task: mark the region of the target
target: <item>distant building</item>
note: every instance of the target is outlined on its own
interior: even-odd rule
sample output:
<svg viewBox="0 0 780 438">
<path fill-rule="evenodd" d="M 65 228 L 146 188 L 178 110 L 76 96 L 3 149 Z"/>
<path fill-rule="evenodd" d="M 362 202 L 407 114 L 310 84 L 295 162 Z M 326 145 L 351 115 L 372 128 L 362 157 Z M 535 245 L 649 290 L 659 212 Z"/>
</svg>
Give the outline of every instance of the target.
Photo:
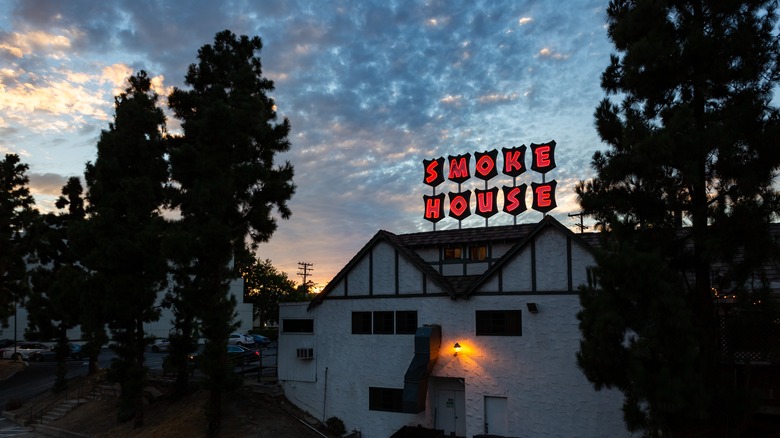
<svg viewBox="0 0 780 438">
<path fill-rule="evenodd" d="M 253 304 L 244 302 L 244 284 L 243 279 L 239 278 L 231 283 L 229 293 L 235 297 L 237 304 L 236 312 L 239 325 L 238 331 L 247 331 L 252 328 Z M 24 340 L 24 334 L 27 327 L 27 310 L 21 306 L 17 306 L 17 315 L 18 321 L 13 315 L 9 319 L 7 328 L 0 327 L 0 338 Z M 160 308 L 161 312 L 160 319 L 154 323 L 145 324 L 144 329 L 147 335 L 156 338 L 167 338 L 171 329 L 173 328 L 173 321 L 174 317 L 171 309 Z M 68 331 L 69 340 L 81 340 L 81 335 L 80 326 Z M 161 304 L 166 292 L 162 291 L 158 294 L 157 301 L 157 306 Z M 16 338 L 13 337 L 16 332 Z"/>
<path fill-rule="evenodd" d="M 278 376 L 288 400 L 322 420 L 335 416 L 343 420 L 348 430 L 360 429 L 364 438 L 387 438 L 406 426 L 443 430 L 445 436 L 569 437 L 628 436 L 622 420 L 622 394 L 615 391 L 595 391 L 575 363 L 580 337 L 576 315 L 580 308 L 577 287 L 586 282 L 586 269 L 595 264 L 589 243 L 549 216 L 536 224 L 428 232 L 400 235 L 380 230 L 335 277 L 313 302 L 280 305 L 279 367 Z"/>
</svg>

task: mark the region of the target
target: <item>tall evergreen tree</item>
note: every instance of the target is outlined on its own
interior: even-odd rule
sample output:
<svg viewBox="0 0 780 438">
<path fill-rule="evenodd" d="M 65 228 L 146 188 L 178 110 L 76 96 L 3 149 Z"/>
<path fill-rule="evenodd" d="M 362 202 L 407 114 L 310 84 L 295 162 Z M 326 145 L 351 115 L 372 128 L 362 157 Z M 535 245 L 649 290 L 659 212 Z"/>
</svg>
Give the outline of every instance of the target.
<svg viewBox="0 0 780 438">
<path fill-rule="evenodd" d="M 718 377 L 718 330 L 713 288 L 750 295 L 764 286 L 750 280 L 777 247 L 768 234 L 768 223 L 777 212 L 778 198 L 773 182 L 780 162 L 778 110 L 770 104 L 779 77 L 776 2 L 759 0 L 725 2 L 704 0 L 666 1 L 638 0 L 612 0 L 607 10 L 608 33 L 617 51 L 602 77 L 602 88 L 620 103 L 605 98 L 595 111 L 597 131 L 609 150 L 595 154 L 592 163 L 598 177 L 577 186 L 582 208 L 601 224 L 606 239 L 597 260 L 594 283 L 580 294 L 583 308 L 579 316 L 583 337 L 577 358 L 581 369 L 597 388 L 616 388 L 624 392 L 624 416 L 629 431 L 641 430 L 650 437 L 726 420 L 735 409 L 733 389 Z M 716 260 L 729 267 L 713 273 Z"/>
<path fill-rule="evenodd" d="M 69 236 L 73 228 L 82 224 L 85 219 L 84 203 L 81 197 L 83 190 L 78 177 L 73 177 L 68 180 L 55 204 L 60 209 L 68 209 L 58 214 L 52 213 L 43 215 L 38 223 L 35 239 L 35 259 L 38 265 L 31 272 L 32 292 L 26 306 L 28 311 L 28 322 L 32 330 L 37 331 L 42 339 L 57 339 L 56 355 L 57 365 L 57 372 L 54 388 L 55 392 L 66 388 L 67 361 L 70 352 L 67 330 L 78 325 L 83 307 L 79 304 L 86 286 L 88 274 L 80 262 L 78 254 L 71 248 Z"/>
<path fill-rule="evenodd" d="M 29 167 L 21 162 L 19 156 L 14 154 L 6 154 L 4 160 L 0 162 L 0 183 L 2 187 L 0 195 L 0 321 L 3 326 L 7 326 L 9 316 L 15 315 L 16 307 L 22 303 L 28 292 L 27 267 L 25 259 L 30 250 L 29 240 L 26 236 L 38 213 L 34 208 L 35 202 L 29 191 L 29 178 L 25 175 Z"/>
<path fill-rule="evenodd" d="M 234 323 L 235 301 L 228 296 L 229 283 L 239 277 L 232 263 L 244 255 L 248 247 L 269 239 L 277 227 L 273 208 L 285 219 L 291 215 L 286 203 L 294 193 L 292 165 L 275 166 L 275 154 L 289 150 L 288 134 L 291 127 L 287 118 L 277 124 L 274 101 L 266 95 L 274 89 L 273 82 L 263 77 L 261 61 L 257 54 L 263 46 L 260 37 L 238 36 L 227 30 L 216 34 L 213 44 L 204 45 L 198 52 L 198 63 L 190 65 L 185 81 L 191 90 L 175 89 L 168 100 L 177 118 L 181 119 L 184 133 L 171 150 L 172 177 L 180 188 L 181 231 L 191 236 L 178 262 L 179 268 L 193 275 L 185 292 L 187 301 L 195 305 L 195 315 L 200 322 L 201 335 L 208 339 L 204 356 L 205 385 L 210 391 L 208 414 L 211 434 L 219 429 L 223 391 L 230 386 L 232 371 L 225 359 L 227 339 Z"/>
<path fill-rule="evenodd" d="M 97 158 L 94 164 L 88 163 L 85 175 L 89 191 L 90 230 L 94 239 L 94 247 L 87 261 L 105 295 L 106 314 L 118 357 L 112 366 L 112 372 L 122 387 L 118 413 L 120 421 L 134 418 L 135 428 L 143 425 L 143 381 L 146 371 L 144 364 L 144 353 L 147 342 L 144 332 L 144 324 L 159 319 L 159 310 L 154 307 L 158 295 L 166 285 L 167 263 L 161 252 L 160 243 L 164 236 L 165 220 L 160 214 L 165 202 L 168 167 L 165 157 L 165 144 L 163 140 L 165 119 L 161 109 L 156 106 L 157 95 L 151 91 L 151 82 L 144 70 L 129 79 L 129 87 L 115 99 L 115 117 L 108 130 L 104 130 L 97 145 Z"/>
</svg>

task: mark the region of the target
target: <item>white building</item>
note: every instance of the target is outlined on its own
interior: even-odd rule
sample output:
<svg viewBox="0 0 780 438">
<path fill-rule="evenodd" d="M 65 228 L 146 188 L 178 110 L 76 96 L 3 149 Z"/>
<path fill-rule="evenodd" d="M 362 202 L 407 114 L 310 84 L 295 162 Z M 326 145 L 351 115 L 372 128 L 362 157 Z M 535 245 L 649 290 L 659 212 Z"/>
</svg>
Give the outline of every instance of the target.
<svg viewBox="0 0 780 438">
<path fill-rule="evenodd" d="M 244 280 L 240 278 L 231 282 L 228 293 L 235 297 L 237 304 L 236 308 L 237 320 L 239 324 L 238 331 L 247 331 L 252 328 L 253 312 L 253 303 L 244 303 Z M 0 327 L 0 338 L 24 340 L 24 335 L 28 322 L 28 312 L 23 306 L 18 306 L 16 316 L 9 317 L 7 329 Z M 174 317 L 172 311 L 166 308 L 160 308 L 161 315 L 158 321 L 145 324 L 144 329 L 147 335 L 156 338 L 167 338 L 172 327 Z M 80 327 L 77 327 L 68 331 L 69 339 L 77 341 L 81 339 Z M 165 295 L 165 291 L 161 291 L 157 298 L 157 306 L 160 306 Z"/>
<path fill-rule="evenodd" d="M 628 436 L 622 421 L 622 393 L 610 391 L 596 392 L 575 364 L 580 337 L 576 315 L 580 308 L 577 287 L 586 282 L 586 268 L 595 264 L 589 244 L 549 216 L 537 224 L 439 231 L 399 235 L 380 230 L 311 303 L 294 303 L 280 305 L 279 376 L 286 398 L 322 421 L 334 416 L 344 421 L 348 431 L 359 429 L 365 438 L 387 438 L 407 425 L 443 430 L 446 436 L 569 437 L 607 437 Z"/>
</svg>

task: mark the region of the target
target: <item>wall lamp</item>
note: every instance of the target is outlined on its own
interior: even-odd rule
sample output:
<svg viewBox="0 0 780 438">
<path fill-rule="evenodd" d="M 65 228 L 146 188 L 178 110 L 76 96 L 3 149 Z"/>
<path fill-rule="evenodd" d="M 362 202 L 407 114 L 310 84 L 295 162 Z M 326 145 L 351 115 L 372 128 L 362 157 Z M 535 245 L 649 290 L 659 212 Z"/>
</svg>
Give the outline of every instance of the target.
<svg viewBox="0 0 780 438">
<path fill-rule="evenodd" d="M 454 349 L 454 356 L 457 356 L 461 349 L 462 348 L 459 343 L 456 342 L 453 347 Z"/>
<path fill-rule="evenodd" d="M 539 309 L 537 303 L 533 302 L 529 302 L 528 304 L 527 302 L 527 308 L 530 313 L 535 314 L 539 312 Z"/>
</svg>

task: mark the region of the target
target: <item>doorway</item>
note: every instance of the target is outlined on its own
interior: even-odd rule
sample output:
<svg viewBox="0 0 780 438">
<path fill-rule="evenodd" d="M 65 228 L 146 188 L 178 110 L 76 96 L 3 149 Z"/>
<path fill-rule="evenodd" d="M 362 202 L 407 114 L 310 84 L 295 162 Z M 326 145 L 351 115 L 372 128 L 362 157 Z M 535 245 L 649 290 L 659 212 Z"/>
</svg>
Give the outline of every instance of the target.
<svg viewBox="0 0 780 438">
<path fill-rule="evenodd" d="M 484 434 L 504 436 L 509 435 L 508 426 L 508 416 L 507 397 L 499 397 L 485 396 L 485 417 Z"/>
<path fill-rule="evenodd" d="M 444 436 L 466 437 L 465 392 L 465 384 L 463 379 L 448 379 L 437 379 L 436 386 L 438 388 L 436 392 L 436 429 L 440 429 L 444 431 Z"/>
</svg>

